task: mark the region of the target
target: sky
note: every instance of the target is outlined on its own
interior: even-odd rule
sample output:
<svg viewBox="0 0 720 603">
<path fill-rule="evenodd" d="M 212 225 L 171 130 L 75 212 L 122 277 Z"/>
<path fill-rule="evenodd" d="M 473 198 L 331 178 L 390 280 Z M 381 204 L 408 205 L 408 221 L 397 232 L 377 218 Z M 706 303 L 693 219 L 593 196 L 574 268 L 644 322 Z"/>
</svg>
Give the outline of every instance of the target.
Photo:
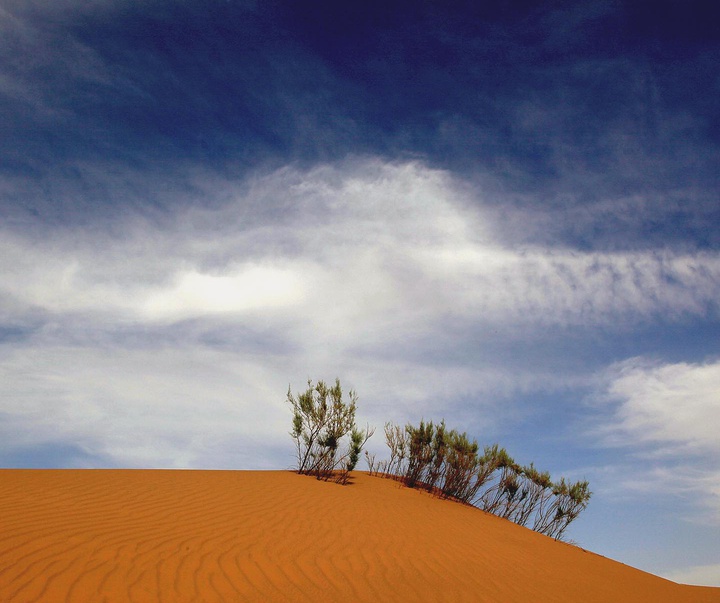
<svg viewBox="0 0 720 603">
<path fill-rule="evenodd" d="M 289 469 L 294 463 L 287 389 L 300 392 L 310 380 L 340 381 L 358 394 L 358 422 L 378 428 L 368 450 L 384 456 L 383 424 L 441 420 L 487 445 L 498 441 L 516 460 L 570 479 L 588 479 L 594 497 L 570 529 L 567 537 L 586 549 L 676 581 L 720 586 L 720 77 L 720 9 L 695 1 L 465 2 L 317 2 L 214 0 L 0 0 L 0 466 L 36 468 L 136 468 Z"/>
</svg>

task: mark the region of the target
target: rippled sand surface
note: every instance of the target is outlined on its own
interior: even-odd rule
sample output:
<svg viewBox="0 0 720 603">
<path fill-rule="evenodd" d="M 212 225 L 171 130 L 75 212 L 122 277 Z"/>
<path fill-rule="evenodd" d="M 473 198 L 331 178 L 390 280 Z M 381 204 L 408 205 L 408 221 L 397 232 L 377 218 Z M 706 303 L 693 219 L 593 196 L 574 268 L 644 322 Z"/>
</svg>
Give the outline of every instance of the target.
<svg viewBox="0 0 720 603">
<path fill-rule="evenodd" d="M 344 487 L 287 472 L 177 471 L 147 470 L 0 470 L 0 602 L 133 602 L 334 601 L 561 602 L 720 602 L 720 589 L 681 586 L 566 544 L 557 542 L 475 509 L 401 487 L 395 482 L 356 472 L 352 484 Z"/>
</svg>

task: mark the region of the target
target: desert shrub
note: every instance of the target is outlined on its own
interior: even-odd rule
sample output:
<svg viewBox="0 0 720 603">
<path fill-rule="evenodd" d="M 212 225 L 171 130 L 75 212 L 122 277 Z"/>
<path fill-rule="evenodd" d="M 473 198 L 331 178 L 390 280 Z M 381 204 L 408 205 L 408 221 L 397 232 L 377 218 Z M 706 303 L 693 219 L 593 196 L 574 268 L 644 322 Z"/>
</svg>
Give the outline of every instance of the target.
<svg viewBox="0 0 720 603">
<path fill-rule="evenodd" d="M 296 443 L 297 461 L 297 473 L 314 475 L 319 479 L 327 480 L 332 477 L 341 483 L 346 483 L 350 472 L 355 468 L 363 447 L 373 433 L 372 429 L 358 430 L 355 423 L 355 416 L 357 405 L 357 396 L 351 389 L 348 402 L 344 401 L 340 382 L 337 378 L 334 386 L 328 387 L 323 380 L 314 385 L 309 380 L 307 390 L 295 396 L 288 387 L 287 400 L 293 411 L 293 428 L 290 434 Z M 342 442 L 349 435 L 346 449 L 342 452 Z"/>
<path fill-rule="evenodd" d="M 494 475 L 498 468 L 501 457 L 500 450 L 505 450 L 499 448 L 498 443 L 491 446 L 484 446 L 483 455 L 479 458 L 471 491 L 467 498 L 467 502 L 479 506 L 482 495 L 492 481 Z"/>
<path fill-rule="evenodd" d="M 448 435 L 448 441 L 447 452 L 443 460 L 445 467 L 442 473 L 442 483 L 440 487 L 443 496 L 460 500 L 468 503 L 474 491 L 477 478 L 476 470 L 480 461 L 477 455 L 478 445 L 476 441 L 470 442 L 465 433 L 459 434 L 453 429 Z"/>
<path fill-rule="evenodd" d="M 406 469 L 405 465 L 408 449 L 408 444 L 406 431 L 401 427 L 388 422 L 384 428 L 386 443 L 390 451 L 390 459 L 384 463 L 383 472 L 392 475 L 404 475 Z M 382 469 L 379 465 L 378 470 Z"/>
<path fill-rule="evenodd" d="M 367 465 L 368 465 L 368 471 L 369 475 L 378 475 L 378 465 L 376 461 L 376 454 L 370 454 L 366 449 L 364 453 Z"/>
<path fill-rule="evenodd" d="M 476 506 L 489 512 L 560 540 L 568 526 L 587 506 L 591 495 L 587 480 L 569 484 L 563 477 L 558 483 L 553 483 L 548 472 L 539 471 L 533 464 L 521 467 L 500 445 L 485 446 L 481 455 L 476 440 L 470 440 L 466 434 L 447 429 L 444 420 L 437 424 L 422 420 L 418 426 L 406 425 L 404 429 L 390 423 L 385 424 L 385 439 L 390 451 L 390 459 L 376 463 L 374 455 L 369 463 L 370 471 L 396 477 L 409 487 L 422 487 L 440 496 Z"/>
<path fill-rule="evenodd" d="M 494 451 L 494 456 L 492 460 L 493 465 L 499 472 L 492 484 L 483 493 L 480 499 L 480 507 L 484 510 L 504 517 L 507 506 L 511 503 L 514 496 L 517 491 L 517 481 L 516 477 L 519 470 L 518 466 L 503 447 Z"/>
<path fill-rule="evenodd" d="M 443 420 L 441 423 L 435 426 L 432 436 L 430 455 L 430 460 L 427 466 L 424 480 L 430 489 L 438 488 L 440 482 L 444 482 L 446 466 L 446 458 L 450 441 L 454 432 L 448 432 Z"/>
<path fill-rule="evenodd" d="M 350 440 L 347 452 L 339 461 L 337 465 L 339 468 L 336 479 L 339 483 L 346 484 L 349 478 L 349 473 L 354 470 L 360 457 L 361 452 L 368 439 L 373 435 L 374 431 L 368 427 L 364 431 L 353 428 L 350 435 Z"/>
<path fill-rule="evenodd" d="M 532 463 L 528 467 L 523 467 L 521 473 L 522 487 L 522 496 L 521 501 L 510 519 L 519 525 L 526 526 L 533 515 L 542 509 L 548 499 L 551 495 L 553 486 L 549 472 L 539 472 Z"/>
<path fill-rule="evenodd" d="M 589 484 L 586 480 L 568 484 L 563 477 L 560 482 L 554 485 L 552 491 L 554 497 L 544 512 L 540 515 L 533 529 L 556 539 L 561 539 L 569 524 L 586 508 L 592 493 L 589 489 Z"/>
<path fill-rule="evenodd" d="M 408 458 L 407 467 L 404 478 L 405 484 L 409 487 L 414 487 L 419 483 L 427 486 L 427 482 L 422 479 L 432 460 L 434 452 L 432 448 L 434 427 L 431 421 L 426 424 L 422 419 L 418 428 L 408 424 L 405 429 L 408 437 Z"/>
</svg>

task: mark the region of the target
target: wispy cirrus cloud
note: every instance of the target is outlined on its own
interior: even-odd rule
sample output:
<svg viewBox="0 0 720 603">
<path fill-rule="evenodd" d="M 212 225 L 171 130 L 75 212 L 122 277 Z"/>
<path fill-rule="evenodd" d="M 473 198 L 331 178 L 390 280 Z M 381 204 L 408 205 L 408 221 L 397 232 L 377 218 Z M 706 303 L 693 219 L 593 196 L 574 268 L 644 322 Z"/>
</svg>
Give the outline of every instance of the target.
<svg viewBox="0 0 720 603">
<path fill-rule="evenodd" d="M 485 405 L 518 392 L 544 391 L 592 383 L 592 375 L 572 375 L 569 369 L 554 375 L 518 363 L 523 357 L 511 343 L 491 344 L 552 329 L 582 328 L 624 331 L 640 321 L 685 321 L 717 313 L 720 259 L 711 252 L 636 251 L 628 252 L 584 252 L 538 245 L 513 247 L 494 236 L 494 221 L 484 219 L 484 199 L 451 174 L 416 163 L 389 163 L 367 157 L 308 169 L 286 168 L 237 182 L 204 183 L 214 201 L 205 207 L 182 207 L 158 220 L 132 212 L 121 222 L 27 230 L 6 225 L 0 240 L 3 277 L 1 287 L 3 323 L 17 332 L 3 344 L 22 365 L 22 370 L 7 369 L 5 414 L 23 416 L 17 394 L 26 387 L 37 408 L 54 407 L 52 365 L 74 376 L 78 365 L 95 368 L 62 382 L 62 398 L 68 400 L 68 423 L 81 425 L 68 440 L 82 440 L 78 433 L 104 433 L 100 419 L 86 423 L 84 409 L 113 414 L 126 396 L 138 410 L 171 392 L 186 392 L 177 399 L 203 398 L 196 383 L 201 382 L 213 404 L 230 395 L 225 377 L 185 370 L 177 385 L 169 381 L 173 365 L 208 366 L 216 353 L 218 367 L 237 362 L 253 369 L 234 376 L 268 412 L 267 425 L 278 425 L 283 412 L 277 398 L 289 381 L 330 374 L 347 375 L 368 394 L 370 411 L 382 422 L 383 411 L 395 416 L 414 406 L 421 413 L 431 410 L 430 401 L 442 395 L 448 408 L 462 409 L 471 399 L 481 418 Z M 111 421 L 126 450 L 107 444 L 115 437 L 89 438 L 89 449 L 127 460 L 130 449 L 158 464 L 169 464 L 170 452 L 132 445 L 133 425 L 143 414 L 130 412 L 126 421 Z M 459 353 L 442 359 L 443 350 L 481 347 L 472 333 L 488 332 L 484 367 L 474 366 Z M 616 395 L 636 393 L 644 374 L 629 373 L 615 381 Z M 143 425 L 141 441 L 161 440 L 165 429 L 159 416 Z M 107 345 L 118 346 L 118 372 L 107 371 L 113 360 L 105 356 Z M 195 420 L 189 419 L 173 427 L 173 433 L 193 433 Z M 149 378 L 148 355 L 157 355 L 155 371 L 169 380 Z M 197 451 L 176 457 L 189 465 L 203 456 Z M 19 382 L 16 375 L 32 375 L 40 390 Z M 108 391 L 89 385 L 111 373 Z M 207 430 L 224 433 L 224 427 L 211 421 Z M 33 368 L 30 357 L 48 358 Z M 249 398 L 238 407 L 253 412 Z"/>
<path fill-rule="evenodd" d="M 609 398 L 616 401 L 615 422 L 612 427 L 614 432 L 635 443 L 649 444 L 662 450 L 671 455 L 684 454 L 720 456 L 720 442 L 717 437 L 716 427 L 720 422 L 720 362 L 710 361 L 703 364 L 682 363 L 664 364 L 639 358 L 628 360 L 612 368 L 613 376 L 607 392 Z"/>
<path fill-rule="evenodd" d="M 287 169 L 257 179 L 249 189 L 241 185 L 220 208 L 180 210 L 159 229 L 153 222 L 132 217 L 122 227 L 112 226 L 114 233 L 79 228 L 56 231 L 51 235 L 6 232 L 2 242 L 5 279 L 2 293 L 19 305 L 53 313 L 84 311 L 117 313 L 129 319 L 170 321 L 219 313 L 238 314 L 274 306 L 292 307 L 318 323 L 330 315 L 347 323 L 365 318 L 380 321 L 394 308 L 404 307 L 417 320 L 449 313 L 476 322 L 546 324 L 606 324 L 625 320 L 676 319 L 716 314 L 720 277 L 720 257 L 717 253 L 662 250 L 615 252 L 586 252 L 535 245 L 512 247 L 494 240 L 491 222 L 483 220 L 483 198 L 471 198 L 447 173 L 415 164 L 388 164 L 370 159 L 306 171 Z"/>
<path fill-rule="evenodd" d="M 110 345 L 99 342 L 95 333 L 95 342 L 52 342 L 38 337 L 22 344 L 4 346 L 4 358 L 0 366 L 4 402 L 1 408 L 4 455 L 44 447 L 75 447 L 73 466 L 161 467 L 230 467 L 283 468 L 291 463 L 282 445 L 285 419 L 281 393 L 287 388 L 287 376 L 280 370 L 281 358 L 268 353 L 261 359 L 252 355 L 213 349 L 196 343 L 158 342 L 151 344 L 147 341 Z M 49 461 L 61 465 L 68 460 L 61 458 Z"/>
<path fill-rule="evenodd" d="M 600 438 L 603 446 L 621 448 L 630 454 L 616 469 L 610 489 L 627 496 L 671 496 L 684 501 L 681 513 L 686 520 L 720 525 L 720 444 L 717 437 L 717 426 L 720 420 L 720 363 L 712 359 L 702 363 L 664 363 L 643 358 L 633 358 L 610 367 L 606 372 L 607 384 L 603 397 L 611 410 L 602 421 L 602 425 L 593 435 Z"/>
</svg>

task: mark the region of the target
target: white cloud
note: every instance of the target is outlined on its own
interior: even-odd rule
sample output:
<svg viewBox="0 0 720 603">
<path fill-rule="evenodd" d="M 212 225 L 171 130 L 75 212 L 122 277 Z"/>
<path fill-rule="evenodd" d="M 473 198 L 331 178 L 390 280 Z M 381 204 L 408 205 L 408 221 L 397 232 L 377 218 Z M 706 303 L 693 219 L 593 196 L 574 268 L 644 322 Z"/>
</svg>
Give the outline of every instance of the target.
<svg viewBox="0 0 720 603">
<path fill-rule="evenodd" d="M 143 349 L 46 345 L 41 348 L 27 344 L 6 352 L 0 367 L 0 411 L 5 417 L 2 428 L 4 444 L 16 447 L 70 442 L 101 458 L 108 459 L 121 466 L 158 466 L 162 467 L 225 466 L 277 467 L 281 460 L 267 457 L 285 438 L 287 418 L 281 401 L 287 384 L 279 367 L 280 362 L 269 354 L 263 359 L 196 346 L 158 347 Z"/>
<path fill-rule="evenodd" d="M 614 477 L 608 484 L 615 494 L 635 496 L 672 496 L 685 501 L 684 510 L 677 512 L 688 521 L 720 525 L 720 441 L 717 436 L 717 428 L 720 423 L 720 362 L 663 364 L 639 358 L 634 358 L 614 366 L 608 371 L 609 381 L 606 392 L 606 400 L 612 407 L 611 416 L 597 433 L 605 444 L 613 447 L 620 446 L 632 450 L 631 461 L 624 466 L 615 468 Z"/>
<path fill-rule="evenodd" d="M 635 442 L 654 443 L 661 447 L 666 447 L 673 452 L 684 451 L 689 453 L 719 455 L 715 458 L 720 459 L 720 440 L 717 433 L 717 427 L 720 423 L 720 362 L 710 362 L 703 364 L 655 364 L 639 359 L 632 359 L 613 368 L 614 376 L 607 392 L 612 398 L 621 401 L 615 415 L 614 430 L 620 431 Z"/>
<path fill-rule="evenodd" d="M 483 213 L 483 198 L 447 173 L 415 163 L 397 164 L 364 158 L 302 171 L 289 167 L 240 182 L 201 182 L 206 206 L 185 206 L 160 220 L 131 215 L 107 225 L 22 229 L 0 226 L 0 315 L 5 324 L 32 326 L 40 330 L 21 343 L 6 342 L 2 360 L 5 411 L 20 427 L 8 437 L 19 446 L 26 437 L 87 441 L 89 447 L 132 464 L 190 464 L 204 453 L 191 435 L 209 395 L 220 414 L 226 413 L 231 381 L 252 393 L 237 406 L 238 421 L 257 404 L 270 409 L 290 381 L 297 388 L 308 378 L 341 376 L 359 389 L 370 421 L 403 420 L 400 409 L 433 410 L 441 398 L 446 416 L 470 399 L 476 407 L 523 392 L 562 389 L 575 377 L 506 365 L 489 350 L 485 367 L 464 359 L 461 352 L 438 363 L 438 350 L 450 349 L 475 330 L 530 333 L 545 326 L 599 325 L 607 329 L 662 314 L 664 320 L 712 312 L 720 293 L 720 257 L 711 253 L 584 253 L 540 247 L 512 248 L 497 241 Z M 207 419 L 208 440 L 230 434 L 226 425 Z M 215 352 L 217 365 L 204 376 L 198 372 Z M 277 429 L 279 414 L 256 417 Z M 171 344 L 153 340 L 157 332 L 173 333 Z M 169 419 L 157 409 L 158 400 L 167 400 Z M 132 443 L 137 432 L 156 448 Z M 119 341 L 132 329 L 134 339 Z M 67 426 L 53 433 L 53 424 Z M 182 443 L 171 434 L 185 434 Z"/>
<path fill-rule="evenodd" d="M 5 231 L 2 240 L 2 268 L 8 276 L 0 290 L 9 299 L 55 313 L 79 311 L 108 312 L 139 320 L 172 320 L 221 312 L 244 313 L 255 308 L 289 307 L 317 327 L 325 323 L 343 327 L 335 332 L 367 332 L 392 322 L 413 322 L 416 329 L 442 315 L 495 324 L 609 325 L 624 321 L 650 320 L 660 315 L 667 319 L 715 312 L 720 294 L 720 255 L 714 253 L 635 252 L 631 253 L 585 253 L 541 247 L 510 248 L 495 241 L 482 212 L 482 198 L 472 198 L 448 174 L 416 164 L 388 164 L 367 160 L 301 171 L 286 169 L 253 180 L 248 187 L 239 182 L 231 200 L 220 208 L 183 210 L 162 226 L 135 219 L 113 229 L 121 235 L 77 229 L 50 233 L 48 240 Z"/>
<path fill-rule="evenodd" d="M 503 411 L 489 409 L 493 400 L 520 390 L 555 386 L 542 375 L 516 375 L 513 371 L 452 366 L 423 366 L 405 359 L 358 357 L 346 354 L 324 354 L 324 345 L 304 351 L 242 349 L 242 341 L 221 350 L 195 341 L 154 342 L 152 332 L 139 343 L 85 340 L 71 345 L 41 333 L 23 344 L 4 344 L 0 372 L 0 429 L 4 450 L 67 443 L 81 447 L 90 457 L 121 466 L 283 468 L 292 465 L 292 450 L 288 435 L 290 414 L 283 402 L 289 383 L 295 392 L 304 388 L 307 379 L 341 377 L 345 389 L 356 388 L 361 399 L 358 421 L 381 428 L 388 419 L 402 423 L 423 416 L 436 419 L 449 415 L 462 416 L 463 410 L 452 406 L 457 399 L 478 399 L 471 412 L 475 425 L 486 426 L 501 419 Z M 371 444 L 383 455 L 382 435 Z"/>
<path fill-rule="evenodd" d="M 251 310 L 264 310 L 296 304 L 301 301 L 306 292 L 299 273 L 273 267 L 249 266 L 234 273 L 223 275 L 203 274 L 193 270 L 180 275 L 171 289 L 164 288 L 157 294 L 148 294 L 143 311 L 149 318 L 175 319 L 213 313 L 244 312 Z"/>
<path fill-rule="evenodd" d="M 96 2 L 94 7 L 87 3 L 83 6 L 75 1 L 53 3 L 23 2 L 6 2 L 0 10 L 0 90 L 8 97 L 33 109 L 40 120 L 71 120 L 74 114 L 70 106 L 64 104 L 66 94 L 73 96 L 72 84 L 89 82 L 96 86 L 106 86 L 117 91 L 121 88 L 128 90 L 128 83 L 117 81 L 118 77 L 107 66 L 97 52 L 68 33 L 62 26 L 63 20 L 71 21 L 78 11 L 88 13 L 110 3 Z M 36 12 L 52 17 L 35 24 L 27 15 Z"/>
<path fill-rule="evenodd" d="M 679 583 L 701 586 L 720 586 L 720 563 L 718 564 L 695 566 L 679 569 L 666 573 L 664 577 Z"/>
</svg>

